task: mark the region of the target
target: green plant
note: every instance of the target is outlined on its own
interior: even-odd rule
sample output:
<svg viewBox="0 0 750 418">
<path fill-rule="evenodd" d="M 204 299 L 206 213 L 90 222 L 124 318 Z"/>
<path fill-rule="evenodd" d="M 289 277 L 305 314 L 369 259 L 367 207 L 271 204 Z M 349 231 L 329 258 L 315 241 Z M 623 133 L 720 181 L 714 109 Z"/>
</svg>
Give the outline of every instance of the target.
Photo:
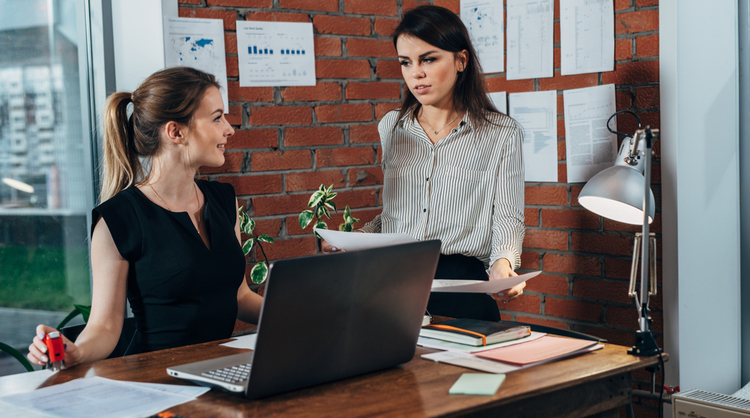
<svg viewBox="0 0 750 418">
<path fill-rule="evenodd" d="M 240 218 L 240 230 L 250 238 L 243 243 L 242 248 L 244 254 L 248 255 L 251 251 L 254 245 L 257 244 L 263 257 L 263 261 L 255 264 L 250 273 L 252 282 L 256 284 L 261 284 L 266 280 L 269 268 L 267 257 L 260 242 L 272 244 L 275 240 L 268 235 L 263 234 L 256 237 L 253 231 L 255 227 L 255 221 L 247 215 L 242 206 L 237 210 Z"/>
<path fill-rule="evenodd" d="M 328 229 L 327 223 L 323 221 L 323 217 L 330 219 L 330 211 L 337 211 L 336 205 L 332 200 L 336 197 L 338 193 L 332 191 L 333 185 L 330 185 L 327 189 L 322 183 L 318 190 L 313 193 L 310 198 L 307 206 L 314 209 L 310 210 L 304 210 L 299 216 L 298 220 L 302 229 L 306 228 L 311 224 L 313 220 L 316 220 L 314 228 L 324 229 Z M 338 230 L 349 232 L 353 231 L 353 224 L 360 220 L 353 217 L 349 206 L 347 205 L 344 211 L 344 223 L 339 225 Z M 315 235 L 319 238 L 321 238 L 316 231 Z"/>
<path fill-rule="evenodd" d="M 33 371 L 33 368 L 30 362 L 17 350 L 11 347 L 6 344 L 0 342 L 0 351 L 3 351 L 9 354 L 18 360 L 26 369 L 29 372 Z"/>
</svg>

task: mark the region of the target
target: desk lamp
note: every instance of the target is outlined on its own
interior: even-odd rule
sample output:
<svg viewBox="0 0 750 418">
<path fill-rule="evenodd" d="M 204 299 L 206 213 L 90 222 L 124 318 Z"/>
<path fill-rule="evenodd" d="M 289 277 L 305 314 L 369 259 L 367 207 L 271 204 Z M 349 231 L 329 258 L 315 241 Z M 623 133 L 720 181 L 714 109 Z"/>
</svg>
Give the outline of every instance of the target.
<svg viewBox="0 0 750 418">
<path fill-rule="evenodd" d="M 589 180 L 580 193 L 578 200 L 585 208 L 601 216 L 620 222 L 636 225 L 642 225 L 642 233 L 636 233 L 630 277 L 629 296 L 634 298 L 639 318 L 639 329 L 636 333 L 635 346 L 627 353 L 642 356 L 658 355 L 660 351 L 651 333 L 650 318 L 648 314 L 649 297 L 656 294 L 656 239 L 654 234 L 649 234 L 649 224 L 654 220 L 655 208 L 654 195 L 650 188 L 652 143 L 654 133 L 658 134 L 658 130 L 651 130 L 649 126 L 642 130 L 638 119 L 639 128 L 632 137 L 609 129 L 609 123 L 613 117 L 622 112 L 635 113 L 628 111 L 620 111 L 612 115 L 607 122 L 607 128 L 612 132 L 626 137 L 621 144 L 614 166 L 601 171 Z M 640 298 L 635 289 L 637 272 L 639 265 L 639 251 L 641 272 L 640 285 Z M 647 244 L 642 244 L 643 237 L 648 237 Z M 650 290 L 648 280 L 650 276 Z"/>
</svg>

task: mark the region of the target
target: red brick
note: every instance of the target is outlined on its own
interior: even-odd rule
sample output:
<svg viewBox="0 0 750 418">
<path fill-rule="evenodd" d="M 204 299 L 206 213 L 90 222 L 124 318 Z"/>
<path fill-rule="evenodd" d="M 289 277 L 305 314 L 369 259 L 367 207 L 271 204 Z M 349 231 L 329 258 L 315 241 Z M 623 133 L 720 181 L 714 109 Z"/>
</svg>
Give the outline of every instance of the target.
<svg viewBox="0 0 750 418">
<path fill-rule="evenodd" d="M 626 38 L 624 39 L 616 39 L 615 48 L 615 60 L 619 61 L 624 60 L 628 60 L 632 59 L 632 39 Z"/>
<path fill-rule="evenodd" d="M 609 258 L 605 258 L 605 277 L 609 278 L 627 280 L 629 280 L 632 260 L 629 258 L 625 259 Z"/>
<path fill-rule="evenodd" d="M 646 57 L 659 56 L 659 34 L 654 34 L 652 35 L 644 36 L 640 36 L 636 38 L 636 55 L 639 57 Z"/>
<path fill-rule="evenodd" d="M 397 109 L 401 107 L 401 103 L 375 103 L 375 119 L 379 121 L 389 112 L 393 110 Z"/>
<path fill-rule="evenodd" d="M 560 18 L 560 0 L 554 0 L 553 5 L 553 20 L 559 20 Z"/>
<path fill-rule="evenodd" d="M 396 51 L 391 40 L 385 39 L 371 39 L 349 38 L 346 42 L 346 47 L 348 55 L 354 57 L 381 57 L 396 58 L 397 56 Z"/>
<path fill-rule="evenodd" d="M 207 6 L 228 6 L 252 8 L 269 8 L 273 6 L 272 0 L 207 0 Z"/>
<path fill-rule="evenodd" d="M 393 33 L 400 22 L 400 19 L 386 18 L 375 18 L 374 25 L 374 33 L 384 36 L 389 36 Z"/>
<path fill-rule="evenodd" d="M 237 54 L 238 52 L 237 48 L 236 35 L 235 33 L 226 33 L 224 34 L 225 44 L 225 52 L 228 54 Z"/>
<path fill-rule="evenodd" d="M 561 40 L 561 26 L 559 21 L 553 23 L 553 42 L 557 44 L 559 44 Z"/>
<path fill-rule="evenodd" d="M 204 166 L 200 168 L 200 173 L 205 174 L 224 173 L 239 172 L 241 169 L 245 154 L 242 152 L 227 152 L 225 155 L 225 161 L 223 165 L 219 167 L 212 167 Z"/>
<path fill-rule="evenodd" d="M 559 140 L 557 141 L 558 153 L 558 161 L 565 161 L 566 157 L 566 155 L 565 140 Z M 558 136 L 560 136 L 560 132 L 558 129 Z M 558 122 L 559 124 L 559 119 Z"/>
<path fill-rule="evenodd" d="M 565 187 L 555 186 L 527 186 L 525 189 L 525 203 L 528 205 L 567 205 L 568 201 L 567 190 Z"/>
<path fill-rule="evenodd" d="M 275 237 L 279 236 L 283 225 L 282 219 L 276 218 L 269 219 L 256 219 L 256 226 L 253 232 L 257 235 L 265 234 L 270 236 Z"/>
<path fill-rule="evenodd" d="M 512 300 L 506 304 L 501 302 L 498 306 L 506 311 L 517 311 L 537 314 L 541 313 L 541 296 L 524 294 Z"/>
<path fill-rule="evenodd" d="M 540 216 L 538 208 L 525 208 L 524 211 L 525 226 L 540 226 L 539 223 Z"/>
<path fill-rule="evenodd" d="M 532 251 L 523 251 L 521 255 L 521 264 L 520 268 L 524 269 L 533 270 L 538 270 L 540 265 L 539 262 L 539 253 Z"/>
<path fill-rule="evenodd" d="M 234 102 L 242 101 L 249 102 L 273 102 L 273 87 L 240 87 L 238 81 L 228 81 L 228 100 Z"/>
<path fill-rule="evenodd" d="M 628 255 L 632 253 L 633 241 L 633 237 L 607 234 L 572 232 L 572 251 L 577 252 L 598 253 L 616 255 Z"/>
<path fill-rule="evenodd" d="M 223 24 L 224 30 L 228 30 L 232 31 L 236 30 L 237 13 L 234 11 L 200 8 L 181 8 L 178 9 L 178 16 L 181 17 L 215 19 L 219 19 L 223 20 Z"/>
<path fill-rule="evenodd" d="M 349 125 L 349 143 L 378 143 L 379 145 L 380 139 L 377 124 L 371 124 L 367 125 Z"/>
<path fill-rule="evenodd" d="M 632 93 L 629 90 L 625 91 L 615 91 L 616 106 L 616 110 L 627 110 L 631 109 L 632 105 Z"/>
<path fill-rule="evenodd" d="M 615 34 L 635 33 L 653 31 L 658 30 L 659 18 L 659 10 L 646 10 L 644 11 L 637 11 L 625 13 L 619 13 L 615 14 Z"/>
<path fill-rule="evenodd" d="M 377 195 L 378 189 L 372 188 L 358 188 L 353 190 L 340 192 L 336 198 L 337 207 L 343 208 L 348 204 L 352 209 L 359 208 L 371 208 L 377 205 Z"/>
<path fill-rule="evenodd" d="M 560 276 L 544 274 L 540 274 L 527 282 L 526 291 L 537 292 L 547 294 L 553 294 L 567 296 L 569 293 L 569 286 L 567 278 Z"/>
<path fill-rule="evenodd" d="M 587 210 L 567 209 L 541 209 L 542 227 L 549 228 L 574 229 L 599 229 L 599 216 Z"/>
<path fill-rule="evenodd" d="M 219 177 L 218 181 L 234 185 L 236 195 L 252 195 L 261 194 L 282 193 L 282 174 L 275 174 L 273 175 L 255 175 L 229 176 Z"/>
<path fill-rule="evenodd" d="M 264 107 L 253 107 L 250 112 L 249 121 L 250 125 L 254 126 L 273 125 L 308 125 L 312 123 L 312 119 L 311 108 L 306 106 L 299 106 L 295 107 L 289 106 L 266 106 Z"/>
<path fill-rule="evenodd" d="M 309 194 L 295 194 L 293 195 L 280 195 L 256 197 L 251 199 L 252 202 L 253 216 L 262 216 L 286 214 L 295 214 L 296 217 L 302 211 L 307 209 L 307 204 L 309 200 Z"/>
<path fill-rule="evenodd" d="M 452 11 L 457 14 L 460 12 L 460 0 L 435 0 L 433 5 L 446 8 Z"/>
<path fill-rule="evenodd" d="M 325 15 L 315 15 L 313 18 L 314 32 L 322 34 L 351 35 L 360 35 L 365 36 L 371 34 L 371 23 L 370 19 L 357 17 Z"/>
<path fill-rule="evenodd" d="M 365 121 L 372 121 L 372 106 L 366 102 L 361 104 L 348 104 L 326 105 L 315 106 L 315 112 L 318 123 L 344 122 Z"/>
<path fill-rule="evenodd" d="M 378 60 L 376 67 L 376 74 L 379 79 L 402 79 L 401 66 L 399 61 L 384 60 Z"/>
<path fill-rule="evenodd" d="M 554 48 L 553 53 L 553 69 L 561 69 L 561 48 Z"/>
<path fill-rule="evenodd" d="M 201 4 L 201 0 L 179 0 L 178 3 L 181 4 L 192 4 L 199 5 Z"/>
<path fill-rule="evenodd" d="M 284 145 L 288 147 L 320 145 L 332 145 L 344 143 L 344 137 L 342 128 L 338 127 L 302 127 L 298 128 L 289 128 L 285 129 L 284 138 Z"/>
<path fill-rule="evenodd" d="M 614 7 L 615 11 L 620 11 L 628 9 L 631 7 L 631 1 L 633 0 L 615 0 L 615 2 Z"/>
<path fill-rule="evenodd" d="M 314 39 L 314 46 L 315 56 L 342 56 L 341 39 L 339 38 L 319 37 L 315 36 Z"/>
<path fill-rule="evenodd" d="M 659 4 L 659 0 L 636 0 L 636 6 L 640 8 L 643 7 L 657 6 Z"/>
<path fill-rule="evenodd" d="M 289 87 L 281 89 L 281 98 L 285 101 L 289 102 L 300 101 L 335 101 L 341 99 L 341 88 L 340 84 L 333 82 L 317 82 L 315 86 L 301 86 Z"/>
<path fill-rule="evenodd" d="M 333 148 L 319 149 L 315 151 L 316 167 L 328 167 L 343 166 L 364 165 L 373 164 L 374 160 L 373 149 L 369 147 L 358 147 L 354 148 Z"/>
<path fill-rule="evenodd" d="M 381 168 L 377 167 L 363 167 L 361 168 L 353 168 L 348 170 L 349 182 L 351 186 L 383 185 L 383 173 Z"/>
<path fill-rule="evenodd" d="M 339 11 L 339 0 L 279 0 L 279 4 L 281 8 L 288 9 L 309 10 L 324 11 L 335 12 Z"/>
<path fill-rule="evenodd" d="M 558 128 L 557 131 L 558 138 L 566 138 L 565 123 L 564 118 L 558 118 L 557 121 Z M 558 141 L 558 152 L 560 148 L 560 143 L 562 143 L 563 147 L 563 151 L 565 150 L 564 147 L 564 141 Z M 564 161 L 565 159 L 565 155 L 563 152 L 562 157 L 562 159 L 558 158 L 558 161 Z M 560 157 L 560 154 L 558 154 L 558 157 Z"/>
<path fill-rule="evenodd" d="M 402 12 L 406 12 L 422 5 L 426 5 L 430 3 L 429 2 L 425 0 L 402 0 Z"/>
<path fill-rule="evenodd" d="M 575 206 L 582 207 L 578 201 L 578 197 L 583 187 L 584 186 L 571 186 L 571 206 Z"/>
<path fill-rule="evenodd" d="M 272 148 L 275 148 L 279 146 L 278 133 L 276 129 L 253 129 L 249 130 L 236 130 L 233 136 L 230 137 L 227 144 L 227 148 L 232 149 Z"/>
<path fill-rule="evenodd" d="M 557 250 L 564 251 L 568 250 L 568 233 L 565 231 L 550 230 L 530 229 L 527 228 L 523 242 L 523 248 L 536 248 Z"/>
<path fill-rule="evenodd" d="M 242 115 L 244 111 L 241 106 L 235 105 L 229 105 L 229 113 L 225 114 L 225 118 L 230 124 L 235 126 L 242 125 Z"/>
<path fill-rule="evenodd" d="M 544 91 L 551 90 L 560 90 L 571 89 L 595 86 L 598 84 L 598 74 L 596 73 L 572 75 L 562 76 L 559 71 L 555 71 L 553 78 L 539 78 L 539 89 Z"/>
<path fill-rule="evenodd" d="M 529 324 L 533 324 L 555 328 L 560 329 L 566 330 L 570 330 L 570 326 L 564 322 L 550 319 L 525 316 L 516 316 L 516 321 Z"/>
<path fill-rule="evenodd" d="M 640 232 L 642 231 L 642 225 L 635 225 L 627 224 L 603 218 L 604 220 L 604 231 Z M 650 233 L 661 233 L 661 213 L 656 213 L 653 221 L 650 225 Z"/>
<path fill-rule="evenodd" d="M 226 56 L 226 66 L 227 76 L 230 77 L 237 77 L 239 76 L 238 65 L 238 57 L 234 56 Z"/>
<path fill-rule="evenodd" d="M 376 151 L 377 157 L 377 164 L 382 164 L 382 149 L 381 147 L 377 147 Z"/>
<path fill-rule="evenodd" d="M 315 254 L 318 249 L 317 239 L 313 236 L 307 237 L 293 238 L 282 240 L 277 240 L 272 244 L 263 247 L 269 260 L 276 260 L 286 258 L 296 257 Z"/>
<path fill-rule="evenodd" d="M 617 85 L 655 82 L 659 82 L 659 63 L 657 59 L 652 61 L 640 61 L 625 63 L 616 63 L 614 72 L 610 72 L 602 73 L 602 84 L 617 84 Z"/>
<path fill-rule="evenodd" d="M 270 171 L 312 168 L 310 150 L 288 150 L 286 151 L 264 151 L 254 152 L 251 157 L 251 167 L 253 172 L 262 171 Z"/>
<path fill-rule="evenodd" d="M 606 321 L 607 325 L 632 329 L 634 330 L 639 329 L 638 316 L 636 308 L 634 307 L 622 308 L 624 307 L 607 306 L 606 311 Z"/>
<path fill-rule="evenodd" d="M 371 0 L 346 0 L 344 3 L 344 14 L 369 14 L 374 15 L 395 16 L 397 12 L 397 4 L 396 0 L 379 0 L 375 1 Z"/>
<path fill-rule="evenodd" d="M 534 91 L 534 80 L 530 79 L 524 80 L 508 80 L 503 76 L 499 76 L 495 77 L 490 77 L 486 78 L 487 91 L 494 92 L 506 91 L 508 93 L 512 93 Z"/>
<path fill-rule="evenodd" d="M 631 300 L 628 295 L 628 285 L 624 282 L 619 282 L 607 281 L 599 279 L 594 279 L 576 278 L 573 283 L 573 296 L 584 299 L 590 299 L 604 301 L 623 303 L 629 303 Z"/>
<path fill-rule="evenodd" d="M 558 177 L 558 182 L 561 183 L 567 183 L 567 165 L 563 163 L 557 165 Z"/>
<path fill-rule="evenodd" d="M 269 12 L 248 12 L 246 19 L 248 21 L 267 21 L 290 22 L 302 22 L 306 23 L 311 21 L 309 15 L 302 13 Z"/>
<path fill-rule="evenodd" d="M 557 99 L 557 115 L 560 116 L 564 115 L 564 98 L 563 94 L 560 94 L 563 92 L 558 92 Z M 558 132 L 558 136 L 560 136 L 559 134 Z"/>
<path fill-rule="evenodd" d="M 632 115 L 626 114 L 617 115 L 617 130 L 626 133 L 634 133 L 638 128 L 638 122 Z M 636 112 L 641 121 L 643 127 L 650 126 L 653 128 L 659 128 L 660 122 L 660 112 Z M 655 140 L 654 146 L 654 150 L 656 153 L 656 147 L 657 143 Z"/>
<path fill-rule="evenodd" d="M 349 82 L 346 88 L 345 93 L 347 100 L 366 99 L 386 99 L 396 100 L 400 98 L 401 86 L 399 83 L 385 82 Z"/>
<path fill-rule="evenodd" d="M 356 78 L 370 78 L 371 68 L 368 60 L 327 60 L 315 59 L 316 73 L 316 77 L 320 79 L 335 78 L 349 79 Z"/>
<path fill-rule="evenodd" d="M 599 322 L 602 318 L 602 306 L 596 303 L 565 299 L 560 299 L 555 297 L 547 296 L 545 299 L 545 314 L 554 316 L 591 322 Z"/>
<path fill-rule="evenodd" d="M 635 106 L 642 109 L 657 108 L 660 106 L 660 91 L 659 87 L 637 87 L 635 95 Z"/>
<path fill-rule="evenodd" d="M 634 344 L 634 333 L 631 331 L 627 331 L 598 327 L 590 327 L 583 332 L 597 337 L 606 339 L 608 343 L 630 347 Z M 634 415 L 640 417 L 643 415 Z"/>
<path fill-rule="evenodd" d="M 562 254 L 556 254 L 548 253 L 543 256 L 543 265 L 544 271 L 549 272 L 595 276 L 600 275 L 601 269 L 601 263 L 596 257 Z"/>
<path fill-rule="evenodd" d="M 291 192 L 298 191 L 313 191 L 318 189 L 322 183 L 326 187 L 331 185 L 335 188 L 346 187 L 346 182 L 345 177 L 340 170 L 327 170 L 323 171 L 286 173 L 286 190 Z"/>
</svg>

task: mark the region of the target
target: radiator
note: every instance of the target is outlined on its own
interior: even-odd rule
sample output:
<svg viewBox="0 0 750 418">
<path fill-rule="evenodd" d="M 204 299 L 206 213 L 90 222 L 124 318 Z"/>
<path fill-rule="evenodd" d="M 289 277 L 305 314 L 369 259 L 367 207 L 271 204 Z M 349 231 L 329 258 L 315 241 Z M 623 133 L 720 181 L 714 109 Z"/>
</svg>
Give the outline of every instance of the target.
<svg viewBox="0 0 750 418">
<path fill-rule="evenodd" d="M 676 393 L 672 395 L 672 414 L 673 418 L 750 418 L 750 401 L 745 399 L 711 392 L 696 389 L 692 389 L 687 391 Z"/>
</svg>

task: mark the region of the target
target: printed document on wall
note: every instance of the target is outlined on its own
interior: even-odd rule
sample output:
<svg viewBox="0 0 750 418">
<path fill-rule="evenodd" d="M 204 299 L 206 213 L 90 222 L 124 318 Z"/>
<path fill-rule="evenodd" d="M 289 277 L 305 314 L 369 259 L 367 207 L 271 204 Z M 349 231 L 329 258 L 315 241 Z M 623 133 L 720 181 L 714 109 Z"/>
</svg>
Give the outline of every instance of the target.
<svg viewBox="0 0 750 418">
<path fill-rule="evenodd" d="M 192 67 L 214 75 L 221 88 L 221 92 L 224 104 L 224 112 L 228 114 L 228 91 L 223 23 L 223 19 L 176 18 L 164 16 L 164 35 L 165 67 L 183 66 Z"/>
<path fill-rule="evenodd" d="M 607 128 L 607 120 L 615 111 L 615 95 L 614 84 L 563 91 L 566 138 L 566 154 L 568 183 L 585 182 L 602 170 L 613 165 L 616 154 L 616 135 L 609 132 Z M 616 131 L 616 119 L 609 124 L 612 129 Z"/>
<path fill-rule="evenodd" d="M 503 0 L 461 0 L 460 7 L 461 20 L 467 28 L 470 34 L 484 73 L 495 73 L 504 71 L 504 19 Z"/>
<path fill-rule="evenodd" d="M 523 128 L 523 155 L 525 170 L 525 182 L 558 182 L 557 139 L 557 91 L 542 91 L 540 92 L 516 93 L 509 95 L 509 116 L 513 117 Z"/>
<path fill-rule="evenodd" d="M 507 115 L 507 92 L 493 92 L 488 94 L 489 98 L 497 109 L 499 111 Z"/>
<path fill-rule="evenodd" d="M 565 75 L 614 71 L 614 17 L 613 0 L 561 0 L 560 5 L 561 46 L 561 75 Z"/>
<path fill-rule="evenodd" d="M 554 77 L 553 60 L 553 0 L 508 0 L 507 5 L 508 14 L 507 33 L 507 79 L 511 80 Z"/>
<path fill-rule="evenodd" d="M 240 78 L 239 82 L 241 87 L 267 86 L 312 86 L 316 85 L 315 74 L 315 65 L 312 23 L 286 22 L 273 22 L 237 21 L 237 38 L 239 73 Z"/>
</svg>

